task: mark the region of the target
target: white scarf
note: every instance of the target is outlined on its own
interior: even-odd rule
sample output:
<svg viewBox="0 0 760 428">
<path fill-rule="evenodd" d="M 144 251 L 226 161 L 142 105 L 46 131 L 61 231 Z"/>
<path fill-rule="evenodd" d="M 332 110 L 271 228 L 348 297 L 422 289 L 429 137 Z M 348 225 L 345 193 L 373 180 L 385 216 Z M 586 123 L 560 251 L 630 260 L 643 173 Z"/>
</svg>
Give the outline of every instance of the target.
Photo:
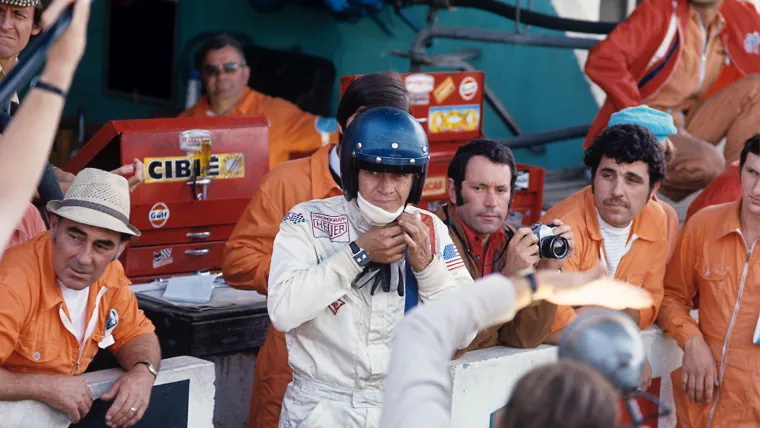
<svg viewBox="0 0 760 428">
<path fill-rule="evenodd" d="M 363 198 L 361 194 L 357 191 L 357 204 L 360 211 L 371 226 L 384 226 L 396 220 L 404 210 L 404 206 L 400 207 L 396 212 L 389 212 L 382 208 L 375 206 Z"/>
</svg>

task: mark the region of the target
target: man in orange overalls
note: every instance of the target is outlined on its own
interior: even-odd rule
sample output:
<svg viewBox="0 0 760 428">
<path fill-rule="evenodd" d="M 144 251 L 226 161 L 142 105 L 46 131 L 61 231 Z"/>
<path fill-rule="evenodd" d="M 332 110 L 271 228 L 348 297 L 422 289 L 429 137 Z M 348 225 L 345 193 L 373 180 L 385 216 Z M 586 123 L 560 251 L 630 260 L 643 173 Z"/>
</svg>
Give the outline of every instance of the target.
<svg viewBox="0 0 760 428">
<path fill-rule="evenodd" d="M 760 16 L 750 1 L 736 0 L 645 0 L 637 7 L 631 16 L 618 26 L 601 42 L 591 50 L 585 69 L 588 76 L 606 92 L 607 98 L 592 126 L 585 143 L 586 148 L 605 126 L 611 114 L 624 108 L 643 104 L 671 114 L 680 133 L 671 137 L 676 150 L 660 192 L 677 202 L 704 186 L 724 170 L 725 164 L 736 160 L 746 139 L 758 132 L 760 119 Z M 726 141 L 725 153 L 721 154 L 714 148 L 724 137 Z"/>
<path fill-rule="evenodd" d="M 274 239 L 278 232 L 280 223 L 292 207 L 306 201 L 342 195 L 337 145 L 326 145 L 310 157 L 287 162 L 275 168 L 265 176 L 260 187 L 243 214 L 226 245 L 223 258 L 223 273 L 226 282 L 235 288 L 252 289 L 267 295 L 270 265 Z M 286 388 L 292 377 L 284 334 L 270 326 L 265 342 L 256 359 L 255 374 L 249 424 L 249 428 L 277 428 L 279 421 L 282 401 Z M 407 92 L 399 76 L 393 73 L 375 73 L 364 75 L 356 80 L 348 87 L 341 100 L 337 113 L 337 119 L 341 130 L 345 129 L 358 112 L 367 108 L 386 106 L 409 110 Z"/>
<path fill-rule="evenodd" d="M 678 427 L 760 427 L 760 391 L 754 376 L 760 367 L 760 339 L 757 328 L 760 303 L 760 256 L 753 251 L 760 234 L 760 134 L 747 141 L 740 155 L 740 177 L 742 196 L 738 201 L 705 208 L 696 213 L 685 225 L 665 277 L 665 291 L 658 322 L 667 335 L 675 339 L 684 352 L 682 367 L 672 373 Z M 699 321 L 693 319 L 690 314 L 696 293 L 699 297 Z"/>
<path fill-rule="evenodd" d="M 247 86 L 250 75 L 250 69 L 246 62 L 240 43 L 230 36 L 222 34 L 214 37 L 203 47 L 203 79 L 207 94 L 194 106 L 181 113 L 179 117 L 242 116 L 265 115 L 270 122 L 269 137 L 269 149 L 270 168 L 296 157 L 302 157 L 303 153 L 311 154 L 327 143 L 336 141 L 337 133 L 333 130 L 334 120 L 317 116 L 302 111 L 295 105 L 283 99 L 271 97 L 252 90 Z"/>
</svg>

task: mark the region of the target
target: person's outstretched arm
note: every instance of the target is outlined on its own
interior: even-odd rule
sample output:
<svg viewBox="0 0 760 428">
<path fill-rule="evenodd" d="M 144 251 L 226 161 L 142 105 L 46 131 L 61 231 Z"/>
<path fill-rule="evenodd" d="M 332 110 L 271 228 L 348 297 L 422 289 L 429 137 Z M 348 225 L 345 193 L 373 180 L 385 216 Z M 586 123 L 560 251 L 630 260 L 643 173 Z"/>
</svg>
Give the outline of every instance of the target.
<svg viewBox="0 0 760 428">
<path fill-rule="evenodd" d="M 0 255 L 26 208 L 27 204 L 34 194 L 46 163 L 57 129 L 65 101 L 64 97 L 46 90 L 36 88 L 30 90 L 13 119 L 0 138 L 0 201 L 3 201 L 3 208 L 0 212 Z M 48 28 L 69 4 L 76 2 L 74 17 L 70 27 L 50 49 L 47 54 L 47 61 L 39 80 L 68 92 L 75 71 L 85 49 L 87 24 L 90 8 L 90 0 L 54 0 L 42 16 L 43 27 Z"/>
</svg>

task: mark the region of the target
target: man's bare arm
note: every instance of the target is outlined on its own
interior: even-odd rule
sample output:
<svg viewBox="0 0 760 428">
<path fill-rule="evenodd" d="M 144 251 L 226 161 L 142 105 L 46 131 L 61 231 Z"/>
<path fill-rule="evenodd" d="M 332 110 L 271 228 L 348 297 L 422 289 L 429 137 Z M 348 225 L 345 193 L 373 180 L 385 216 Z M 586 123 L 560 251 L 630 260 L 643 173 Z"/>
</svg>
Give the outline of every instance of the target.
<svg viewBox="0 0 760 428">
<path fill-rule="evenodd" d="M 93 400 L 91 391 L 82 378 L 78 376 L 17 373 L 10 372 L 0 367 L 0 401 L 10 401 L 33 400 L 43 402 L 59 410 L 68 414 L 73 423 L 80 421 L 89 411 Z"/>
<path fill-rule="evenodd" d="M 117 353 L 116 357 L 120 364 L 125 370 L 130 371 L 136 363 L 143 361 L 150 363 L 158 370 L 161 358 L 161 354 L 159 342 L 157 336 L 152 333 L 139 335 L 122 346 Z"/>
</svg>

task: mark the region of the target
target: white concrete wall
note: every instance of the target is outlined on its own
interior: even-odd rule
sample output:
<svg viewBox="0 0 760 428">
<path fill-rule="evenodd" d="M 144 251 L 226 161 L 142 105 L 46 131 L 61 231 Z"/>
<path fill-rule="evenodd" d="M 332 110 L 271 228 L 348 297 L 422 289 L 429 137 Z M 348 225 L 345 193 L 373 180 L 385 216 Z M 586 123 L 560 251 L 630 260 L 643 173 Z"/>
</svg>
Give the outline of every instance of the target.
<svg viewBox="0 0 760 428">
<path fill-rule="evenodd" d="M 210 428 L 214 426 L 212 422 L 213 418 L 215 395 L 214 378 L 215 380 L 214 364 L 197 358 L 184 356 L 162 360 L 160 371 L 156 380 L 155 386 L 186 380 L 190 379 L 188 411 L 188 428 Z M 0 401 L 0 428 L 26 428 L 31 427 L 64 428 L 69 426 L 71 422 L 67 415 L 41 402 L 28 400 L 17 402 L 8 402 Z M 94 400 L 106 393 L 123 372 L 120 368 L 89 373 L 82 375 L 91 389 Z"/>
<path fill-rule="evenodd" d="M 488 428 L 490 424 L 490 415 L 506 403 L 516 382 L 525 374 L 537 366 L 557 361 L 557 347 L 544 345 L 536 349 L 529 350 L 498 347 L 469 353 L 451 364 L 452 388 L 452 425 L 458 428 Z M 673 408 L 672 389 L 670 374 L 681 365 L 682 352 L 673 340 L 665 337 L 656 326 L 641 333 L 646 346 L 647 355 L 653 370 L 653 378 L 661 377 L 660 399 Z M 675 416 L 673 411 L 669 417 L 661 418 L 659 428 L 670 428 L 675 426 Z"/>
</svg>

